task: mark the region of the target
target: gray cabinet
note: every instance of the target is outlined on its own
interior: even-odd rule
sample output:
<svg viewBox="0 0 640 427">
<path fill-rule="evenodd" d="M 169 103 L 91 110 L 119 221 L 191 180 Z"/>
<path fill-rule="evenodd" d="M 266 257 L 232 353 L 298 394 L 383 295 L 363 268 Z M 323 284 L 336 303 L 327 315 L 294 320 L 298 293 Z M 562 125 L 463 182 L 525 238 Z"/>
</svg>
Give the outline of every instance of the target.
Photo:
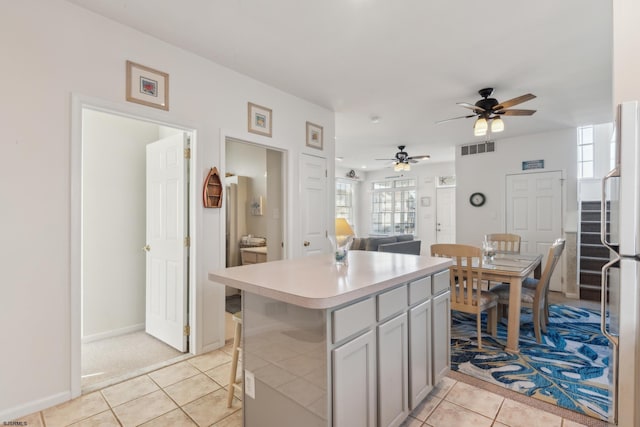
<svg viewBox="0 0 640 427">
<path fill-rule="evenodd" d="M 450 368 L 450 348 L 451 344 L 450 335 L 450 291 L 445 291 L 436 296 L 432 300 L 432 309 L 433 315 L 432 336 L 433 350 L 432 354 L 433 378 L 433 383 L 436 384 L 446 375 Z"/>
<path fill-rule="evenodd" d="M 376 397 L 377 393 L 376 370 L 376 355 L 375 332 L 371 330 L 331 351 L 332 352 L 333 376 L 333 426 L 376 427 Z"/>
<path fill-rule="evenodd" d="M 410 372 L 409 381 L 409 404 L 410 409 L 414 409 L 427 395 L 433 388 L 431 359 L 432 347 L 432 339 L 431 335 L 432 327 L 432 322 L 431 301 L 427 300 L 409 310 L 409 320 L 410 364 L 409 368 Z"/>
<path fill-rule="evenodd" d="M 331 410 L 334 427 L 370 426 L 395 427 L 401 425 L 408 415 L 422 401 L 449 370 L 450 359 L 449 271 L 445 270 L 434 275 L 421 278 L 351 304 L 340 307 L 331 312 L 331 330 L 333 346 L 331 362 L 332 400 Z"/>
<path fill-rule="evenodd" d="M 399 426 L 408 415 L 408 348 L 407 313 L 402 314 L 381 324 L 378 329 L 378 425 L 382 427 L 393 426 Z"/>
</svg>

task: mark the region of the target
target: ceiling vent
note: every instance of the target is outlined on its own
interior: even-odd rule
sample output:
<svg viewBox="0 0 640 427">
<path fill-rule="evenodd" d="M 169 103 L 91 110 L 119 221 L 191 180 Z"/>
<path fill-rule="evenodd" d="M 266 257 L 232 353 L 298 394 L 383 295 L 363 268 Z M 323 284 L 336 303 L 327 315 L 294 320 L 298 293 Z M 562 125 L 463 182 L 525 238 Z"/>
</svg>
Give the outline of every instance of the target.
<svg viewBox="0 0 640 427">
<path fill-rule="evenodd" d="M 495 141 L 486 141 L 486 142 L 475 144 L 471 144 L 460 146 L 461 151 L 460 152 L 461 156 L 471 155 L 483 153 L 494 152 L 495 150 Z"/>
</svg>

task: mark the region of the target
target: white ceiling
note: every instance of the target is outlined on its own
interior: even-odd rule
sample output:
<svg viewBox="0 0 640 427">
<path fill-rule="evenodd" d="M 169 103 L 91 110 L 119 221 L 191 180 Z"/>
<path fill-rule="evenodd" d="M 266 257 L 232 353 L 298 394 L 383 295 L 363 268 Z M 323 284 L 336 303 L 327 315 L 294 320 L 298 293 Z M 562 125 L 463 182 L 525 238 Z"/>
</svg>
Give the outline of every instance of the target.
<svg viewBox="0 0 640 427">
<path fill-rule="evenodd" d="M 529 92 L 538 97 L 514 108 L 537 109 L 536 115 L 528 117 L 504 117 L 505 131 L 490 138 L 495 140 L 587 124 L 609 122 L 612 118 L 612 2 L 603 0 L 513 0 L 501 2 L 484 2 L 469 0 L 68 0 L 79 5 L 287 92 L 331 109 L 336 112 L 336 156 L 344 158 L 338 165 L 350 168 L 381 168 L 388 164 L 374 159 L 392 157 L 401 143 L 411 155 L 430 154 L 432 162 L 453 161 L 455 145 L 487 139 L 472 135 L 473 119 L 462 119 L 439 124 L 435 121 L 466 115 L 470 112 L 455 103 L 480 100 L 477 90 L 486 87 L 495 87 L 493 96 L 501 102 Z M 371 116 L 380 116 L 380 123 L 371 124 Z"/>
</svg>

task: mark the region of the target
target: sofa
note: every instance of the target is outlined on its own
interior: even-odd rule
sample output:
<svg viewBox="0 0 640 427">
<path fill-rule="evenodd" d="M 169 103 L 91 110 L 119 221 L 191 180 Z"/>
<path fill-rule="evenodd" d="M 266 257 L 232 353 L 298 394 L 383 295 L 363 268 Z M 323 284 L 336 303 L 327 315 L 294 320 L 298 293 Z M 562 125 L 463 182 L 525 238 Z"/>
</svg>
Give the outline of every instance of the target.
<svg viewBox="0 0 640 427">
<path fill-rule="evenodd" d="M 361 250 L 400 253 L 405 254 L 420 255 L 421 241 L 419 240 L 414 240 L 413 235 L 404 235 L 388 236 L 361 238 L 355 238 L 351 247 L 351 250 Z"/>
</svg>

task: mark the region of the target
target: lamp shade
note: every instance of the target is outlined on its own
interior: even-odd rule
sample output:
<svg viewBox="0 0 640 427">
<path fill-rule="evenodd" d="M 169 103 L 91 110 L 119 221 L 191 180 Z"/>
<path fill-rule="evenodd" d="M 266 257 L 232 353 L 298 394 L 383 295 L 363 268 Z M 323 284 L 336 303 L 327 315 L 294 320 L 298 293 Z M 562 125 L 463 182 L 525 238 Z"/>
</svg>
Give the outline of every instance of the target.
<svg viewBox="0 0 640 427">
<path fill-rule="evenodd" d="M 335 223 L 335 232 L 336 236 L 344 236 L 353 235 L 355 234 L 353 230 L 345 218 L 336 218 Z"/>
<path fill-rule="evenodd" d="M 504 123 L 500 117 L 497 117 L 492 120 L 491 127 L 491 132 L 493 133 L 502 132 L 504 129 Z"/>
<path fill-rule="evenodd" d="M 486 119 L 482 117 L 481 117 L 476 120 L 476 121 L 474 125 L 474 135 L 477 136 L 485 136 L 488 128 L 488 124 Z"/>
</svg>

